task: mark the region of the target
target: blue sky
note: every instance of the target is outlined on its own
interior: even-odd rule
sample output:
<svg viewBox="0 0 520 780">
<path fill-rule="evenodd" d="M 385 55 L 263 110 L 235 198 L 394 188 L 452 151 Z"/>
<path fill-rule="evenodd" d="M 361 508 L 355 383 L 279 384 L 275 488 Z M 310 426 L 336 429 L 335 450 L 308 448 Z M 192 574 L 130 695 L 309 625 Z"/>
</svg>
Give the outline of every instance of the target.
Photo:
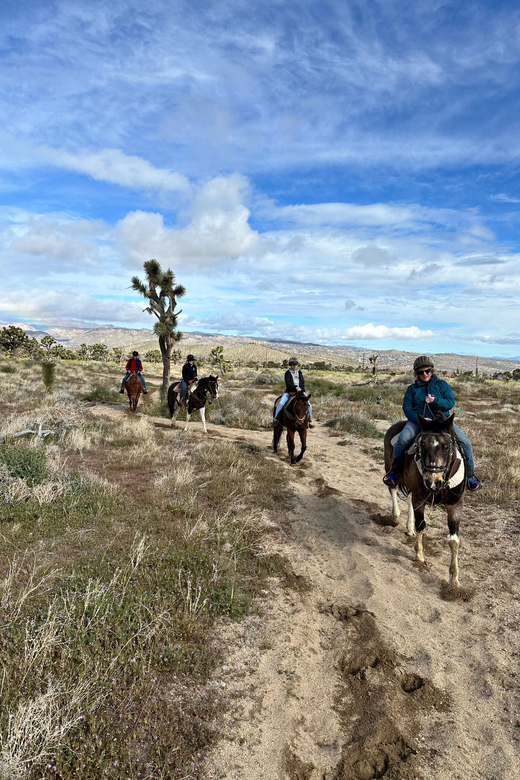
<svg viewBox="0 0 520 780">
<path fill-rule="evenodd" d="M 518 235 L 520 214 L 520 11 L 514 3 L 355 1 L 318 2 L 282 0 L 183 3 L 174 0 L 2 2 L 0 8 L 0 249 L 1 255 L 0 320 L 55 326 L 94 327 L 99 324 L 152 327 L 141 301 L 128 290 L 130 279 L 151 256 L 173 270 L 188 292 L 182 302 L 181 329 L 354 345 L 366 348 L 520 356 L 520 261 Z"/>
</svg>

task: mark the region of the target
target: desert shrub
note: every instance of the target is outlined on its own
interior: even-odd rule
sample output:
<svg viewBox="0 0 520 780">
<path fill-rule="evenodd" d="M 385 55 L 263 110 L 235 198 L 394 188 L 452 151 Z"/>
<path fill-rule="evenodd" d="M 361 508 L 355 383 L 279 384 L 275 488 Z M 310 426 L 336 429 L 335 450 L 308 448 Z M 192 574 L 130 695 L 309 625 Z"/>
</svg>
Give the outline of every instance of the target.
<svg viewBox="0 0 520 780">
<path fill-rule="evenodd" d="M 113 403 L 121 401 L 120 396 L 118 391 L 97 384 L 92 390 L 88 391 L 86 395 L 82 398 L 87 401 L 101 403 Z"/>
<path fill-rule="evenodd" d="M 267 405 L 254 392 L 243 391 L 236 393 L 223 395 L 216 401 L 212 410 L 212 419 L 215 424 L 252 430 L 256 430 L 270 426 L 272 415 L 271 404 Z"/>
<path fill-rule="evenodd" d="M 347 395 L 348 388 L 328 379 L 320 377 L 311 376 L 306 382 L 306 389 L 315 396 L 331 395 L 337 397 L 342 397 Z"/>
<path fill-rule="evenodd" d="M 22 479 L 31 487 L 40 483 L 44 480 L 47 474 L 47 461 L 45 451 L 39 448 L 30 447 L 24 444 L 14 444 L 0 448 L 0 462 L 5 466 L 6 472 L 12 479 Z"/>
<path fill-rule="evenodd" d="M 2 361 L 0 364 L 0 372 L 6 374 L 12 374 L 16 373 L 16 366 L 14 363 L 10 362 Z"/>
<path fill-rule="evenodd" d="M 383 434 L 378 430 L 370 419 L 365 415 L 361 413 L 351 412 L 347 412 L 342 415 L 328 420 L 324 425 L 335 430 L 349 432 L 363 437 L 382 438 Z"/>
<path fill-rule="evenodd" d="M 280 374 L 260 373 L 262 374 L 257 375 L 253 381 L 253 385 L 277 385 L 280 381 Z"/>
</svg>

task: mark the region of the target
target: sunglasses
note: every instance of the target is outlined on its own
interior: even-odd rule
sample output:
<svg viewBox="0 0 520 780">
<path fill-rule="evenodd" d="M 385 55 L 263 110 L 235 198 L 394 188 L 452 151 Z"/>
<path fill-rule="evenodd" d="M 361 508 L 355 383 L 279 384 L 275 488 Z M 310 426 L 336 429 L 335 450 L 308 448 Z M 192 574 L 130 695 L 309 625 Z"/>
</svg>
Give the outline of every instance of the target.
<svg viewBox="0 0 520 780">
<path fill-rule="evenodd" d="M 420 375 L 427 375 L 432 373 L 432 369 L 431 368 L 429 369 L 422 369 L 417 372 Z"/>
</svg>

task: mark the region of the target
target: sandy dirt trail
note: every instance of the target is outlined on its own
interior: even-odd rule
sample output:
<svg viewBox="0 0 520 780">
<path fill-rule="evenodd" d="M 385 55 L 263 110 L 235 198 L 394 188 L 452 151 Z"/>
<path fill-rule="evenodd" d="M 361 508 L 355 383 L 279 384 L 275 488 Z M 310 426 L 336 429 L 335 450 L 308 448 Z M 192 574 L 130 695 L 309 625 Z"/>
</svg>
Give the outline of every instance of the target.
<svg viewBox="0 0 520 780">
<path fill-rule="evenodd" d="M 413 541 L 404 536 L 404 509 L 399 528 L 383 524 L 390 519 L 390 498 L 381 481 L 383 472 L 360 438 L 334 438 L 321 425 L 309 433 L 309 448 L 300 464 L 290 467 L 284 445 L 279 456 L 270 452 L 271 432 L 246 431 L 208 424 L 208 436 L 255 444 L 272 460 L 273 469 L 289 469 L 294 492 L 292 507 L 270 543 L 270 550 L 286 557 L 290 573 L 284 586 L 274 581 L 261 606 L 261 614 L 223 628 L 219 637 L 227 659 L 212 684 L 222 689 L 228 708 L 219 727 L 223 735 L 208 761 L 207 780 L 369 780 L 383 777 L 389 780 L 516 780 L 520 777 L 519 653 L 518 641 L 520 590 L 517 561 L 518 519 L 505 511 L 485 509 L 469 496 L 461 526 L 460 575 L 466 600 L 445 601 L 441 595 L 448 576 L 449 553 L 445 513 L 437 509 L 427 513 L 426 569 L 414 566 Z M 191 423 L 187 436 L 203 437 L 199 421 Z"/>
</svg>

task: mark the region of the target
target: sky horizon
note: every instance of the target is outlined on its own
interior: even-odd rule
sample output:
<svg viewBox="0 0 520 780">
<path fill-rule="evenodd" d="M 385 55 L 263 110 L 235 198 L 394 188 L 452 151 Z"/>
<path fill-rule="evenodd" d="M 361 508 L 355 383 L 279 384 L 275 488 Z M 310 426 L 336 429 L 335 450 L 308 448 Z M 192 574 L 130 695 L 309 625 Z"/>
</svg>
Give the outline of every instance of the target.
<svg viewBox="0 0 520 780">
<path fill-rule="evenodd" d="M 268 0 L 258 6 L 238 0 L 195 4 L 161 0 L 28 1 L 24 6 L 5 0 L 0 11 L 1 76 L 0 177 L 0 319 L 48 327 L 153 327 L 142 298 L 129 289 L 132 276 L 143 276 L 143 263 L 152 257 L 173 270 L 188 292 L 179 302 L 181 330 L 356 346 L 370 350 L 397 349 L 421 354 L 442 352 L 507 358 L 520 356 L 519 164 L 520 10 L 511 2 L 468 3 L 420 0 L 412 6 L 396 0 L 346 3 Z"/>
</svg>

